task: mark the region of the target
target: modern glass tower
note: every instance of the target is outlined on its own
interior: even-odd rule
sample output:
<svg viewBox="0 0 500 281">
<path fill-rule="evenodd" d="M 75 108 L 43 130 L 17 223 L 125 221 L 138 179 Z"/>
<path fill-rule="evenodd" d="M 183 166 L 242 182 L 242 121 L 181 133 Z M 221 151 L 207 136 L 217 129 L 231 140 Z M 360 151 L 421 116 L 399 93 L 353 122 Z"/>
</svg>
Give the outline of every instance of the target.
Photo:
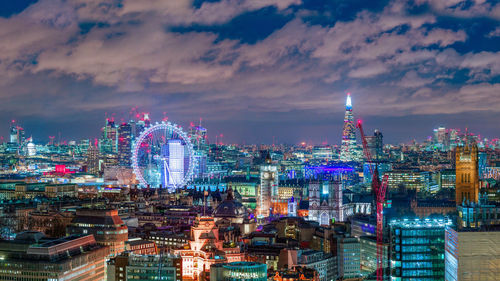
<svg viewBox="0 0 500 281">
<path fill-rule="evenodd" d="M 352 109 L 352 105 L 350 93 L 348 92 L 346 102 L 346 110 L 344 120 L 343 130 L 342 135 L 342 139 L 340 155 L 340 161 L 353 161 L 355 157 L 356 145 L 356 141 L 355 126 L 353 114 Z"/>
<path fill-rule="evenodd" d="M 130 124 L 124 123 L 119 126 L 118 131 L 118 165 L 123 166 L 130 167 L 131 163 L 132 136 L 132 128 Z"/>
<path fill-rule="evenodd" d="M 451 226 L 451 220 L 445 218 L 441 219 L 427 219 L 423 220 L 415 219 L 402 219 L 394 220 L 389 223 L 390 227 L 391 243 L 391 280 L 407 281 L 414 280 L 444 280 L 444 276 L 445 266 L 444 262 L 445 246 L 445 228 Z"/>
</svg>

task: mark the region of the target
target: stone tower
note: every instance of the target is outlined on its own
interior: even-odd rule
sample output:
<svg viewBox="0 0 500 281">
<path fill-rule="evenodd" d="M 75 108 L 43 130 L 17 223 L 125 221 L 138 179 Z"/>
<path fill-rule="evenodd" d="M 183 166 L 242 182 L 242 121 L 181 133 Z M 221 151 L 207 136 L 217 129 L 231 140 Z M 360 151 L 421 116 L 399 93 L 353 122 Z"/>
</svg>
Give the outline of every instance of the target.
<svg viewBox="0 0 500 281">
<path fill-rule="evenodd" d="M 477 203 L 478 201 L 479 186 L 478 163 L 478 149 L 475 143 L 467 143 L 463 146 L 458 146 L 456 149 L 456 160 L 455 164 L 456 174 L 456 204 L 459 205 L 463 203 L 471 202 Z"/>
</svg>

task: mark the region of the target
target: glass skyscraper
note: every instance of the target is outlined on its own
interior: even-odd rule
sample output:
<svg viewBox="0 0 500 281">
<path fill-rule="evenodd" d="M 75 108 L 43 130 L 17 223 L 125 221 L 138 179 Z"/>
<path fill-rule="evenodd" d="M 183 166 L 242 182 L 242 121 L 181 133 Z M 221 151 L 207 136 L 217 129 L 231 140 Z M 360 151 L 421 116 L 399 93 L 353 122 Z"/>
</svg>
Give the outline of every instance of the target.
<svg viewBox="0 0 500 281">
<path fill-rule="evenodd" d="M 348 92 L 346 102 L 346 110 L 344 120 L 343 130 L 342 135 L 342 139 L 340 155 L 340 161 L 351 161 L 355 160 L 356 142 L 355 127 L 353 114 L 352 109 L 352 105 L 350 93 Z"/>
<path fill-rule="evenodd" d="M 445 267 L 444 260 L 445 238 L 445 228 L 451 225 L 450 219 L 398 219 L 390 222 L 391 246 L 392 244 L 391 259 L 391 280 L 444 280 L 444 275 Z"/>
</svg>

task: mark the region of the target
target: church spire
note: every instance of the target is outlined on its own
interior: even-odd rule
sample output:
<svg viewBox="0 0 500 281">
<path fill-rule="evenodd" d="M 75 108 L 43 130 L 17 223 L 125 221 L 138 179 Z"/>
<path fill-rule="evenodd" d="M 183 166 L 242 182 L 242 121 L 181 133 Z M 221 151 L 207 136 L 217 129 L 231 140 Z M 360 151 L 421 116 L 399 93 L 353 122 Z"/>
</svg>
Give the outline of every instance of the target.
<svg viewBox="0 0 500 281">
<path fill-rule="evenodd" d="M 265 161 L 267 164 L 272 164 L 272 160 L 270 154 L 270 153 L 268 150 L 267 153 Z"/>
</svg>

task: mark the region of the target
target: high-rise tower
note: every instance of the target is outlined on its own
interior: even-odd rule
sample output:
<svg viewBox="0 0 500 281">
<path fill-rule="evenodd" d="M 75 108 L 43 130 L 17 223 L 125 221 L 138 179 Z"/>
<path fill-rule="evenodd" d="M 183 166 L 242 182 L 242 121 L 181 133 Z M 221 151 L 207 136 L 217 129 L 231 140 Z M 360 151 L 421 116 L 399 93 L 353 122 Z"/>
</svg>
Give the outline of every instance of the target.
<svg viewBox="0 0 500 281">
<path fill-rule="evenodd" d="M 132 126 L 126 123 L 122 123 L 118 129 L 118 165 L 123 166 L 129 167 L 131 164 L 131 160 L 132 138 Z"/>
<path fill-rule="evenodd" d="M 13 143 L 18 144 L 19 142 L 18 128 L 16 124 L 14 123 L 12 123 L 12 126 L 10 128 L 10 142 Z"/>
<path fill-rule="evenodd" d="M 113 118 L 109 119 L 110 118 L 106 119 L 106 124 L 102 129 L 102 136 L 100 140 L 100 153 L 105 154 L 117 154 L 118 152 L 118 126 L 116 126 Z"/>
<path fill-rule="evenodd" d="M 459 205 L 465 202 L 477 203 L 478 201 L 479 188 L 478 165 L 478 150 L 476 142 L 471 143 L 467 142 L 464 146 L 456 146 L 456 160 L 455 164 L 456 174 L 456 204 Z"/>
<path fill-rule="evenodd" d="M 93 146 L 91 143 L 87 151 L 87 172 L 94 175 L 98 175 L 100 171 L 99 158 L 99 149 L 97 146 Z"/>
<path fill-rule="evenodd" d="M 340 155 L 340 161 L 351 161 L 355 160 L 356 146 L 356 140 L 354 119 L 352 109 L 352 105 L 350 93 L 348 92 L 346 102 L 346 109 L 343 128 L 341 148 Z"/>
</svg>

